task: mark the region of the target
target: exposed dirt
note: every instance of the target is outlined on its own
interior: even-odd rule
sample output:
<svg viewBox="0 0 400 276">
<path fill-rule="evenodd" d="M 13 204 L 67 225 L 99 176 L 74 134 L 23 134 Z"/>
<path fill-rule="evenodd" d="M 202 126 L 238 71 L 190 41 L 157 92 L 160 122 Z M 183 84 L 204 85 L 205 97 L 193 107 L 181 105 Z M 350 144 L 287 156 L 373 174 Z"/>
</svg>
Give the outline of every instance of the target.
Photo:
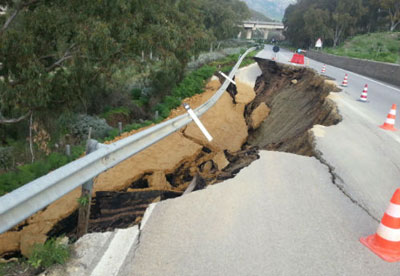
<svg viewBox="0 0 400 276">
<path fill-rule="evenodd" d="M 256 60 L 263 73 L 257 80 L 254 91 L 247 83 L 237 80 L 237 89 L 231 85 L 214 107 L 201 117 L 202 122 L 214 138 L 212 142 L 208 142 L 194 123 L 127 160 L 97 177 L 95 181 L 90 219 L 89 231 L 107 231 L 117 227 L 122 228 L 139 223 L 147 206 L 152 202 L 180 196 L 196 175 L 197 189 L 211 185 L 233 177 L 242 169 L 258 158 L 258 149 L 277 150 L 312 156 L 312 146 L 308 130 L 316 124 L 321 124 L 326 126 L 338 123 L 341 118 L 334 103 L 327 98 L 329 92 L 337 89 L 333 84 L 309 69 L 282 65 L 267 60 Z M 40 241 L 44 235 L 51 236 L 65 233 L 74 240 L 77 217 L 77 204 L 76 199 L 80 193 L 78 189 L 31 217 L 12 231 L 0 236 L 0 256 L 28 246 L 22 242 L 26 236 L 37 236 Z M 218 79 L 214 79 L 208 84 L 205 93 L 183 100 L 195 108 L 210 98 L 220 86 Z M 171 118 L 185 112 L 183 108 L 179 108 L 171 113 Z M 132 135 L 135 131 L 121 135 L 117 140 Z"/>
<path fill-rule="evenodd" d="M 333 101 L 326 98 L 331 91 L 337 91 L 334 83 L 318 75 L 313 71 L 302 67 L 285 66 L 283 67 L 274 62 L 260 59 L 258 63 L 263 73 L 257 80 L 255 90 L 257 95 L 254 101 L 246 107 L 246 118 L 249 118 L 249 114 L 263 102 L 272 110 L 267 119 L 263 122 L 259 128 L 251 132 L 247 142 L 251 145 L 264 149 L 271 150 L 276 150 L 310 156 L 313 154 L 312 148 L 309 142 L 308 130 L 317 124 L 328 126 L 335 124 L 341 121 L 341 117 L 338 113 L 337 108 Z"/>
</svg>

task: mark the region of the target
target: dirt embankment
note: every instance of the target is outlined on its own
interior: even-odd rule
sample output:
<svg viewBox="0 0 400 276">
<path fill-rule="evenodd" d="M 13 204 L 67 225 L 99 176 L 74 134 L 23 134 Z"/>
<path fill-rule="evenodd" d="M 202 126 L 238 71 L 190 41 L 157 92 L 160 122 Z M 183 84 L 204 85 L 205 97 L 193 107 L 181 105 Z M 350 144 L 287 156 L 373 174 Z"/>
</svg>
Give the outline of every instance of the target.
<svg viewBox="0 0 400 276">
<path fill-rule="evenodd" d="M 264 149 L 284 151 L 309 156 L 313 155 L 312 145 L 309 140 L 309 135 L 308 131 L 316 124 L 327 126 L 334 125 L 341 121 L 341 117 L 338 113 L 337 108 L 333 101 L 327 98 L 330 92 L 337 92 L 341 90 L 336 87 L 335 83 L 315 74 L 314 71 L 301 67 L 286 66 L 282 67 L 271 61 L 259 59 L 258 63 L 261 68 L 263 75 L 258 78 L 255 87 L 257 96 L 253 102 L 246 107 L 246 118 L 248 118 L 255 108 L 261 103 L 265 103 L 271 110 L 270 114 L 257 130 L 251 132 L 248 139 L 248 144 L 254 146 Z"/>
<path fill-rule="evenodd" d="M 281 65 L 263 60 L 257 60 L 262 71 L 256 82 L 254 90 L 247 78 L 237 78 L 237 89 L 231 85 L 214 107 L 201 117 L 202 122 L 214 138 L 212 142 L 208 142 L 197 127 L 193 123 L 97 177 L 95 181 L 91 211 L 89 231 L 105 231 L 118 227 L 126 227 L 139 223 L 147 206 L 152 202 L 174 197 L 180 196 L 196 176 L 197 190 L 232 177 L 242 169 L 258 158 L 258 149 L 262 148 L 311 155 L 312 151 L 308 131 L 315 124 L 331 125 L 340 121 L 335 105 L 325 97 L 336 87 L 308 69 Z M 74 237 L 77 218 L 77 200 L 81 191 L 77 189 L 36 214 L 14 229 L 0 236 L 0 257 L 16 251 L 28 254 L 33 242 L 43 242 L 49 236 L 67 233 L 70 237 Z M 220 86 L 220 82 L 214 77 L 208 84 L 204 93 L 183 101 L 195 108 L 209 99 Z M 246 76 L 246 72 L 260 71 L 257 65 L 252 65 L 238 74 Z M 171 118 L 185 112 L 183 108 L 179 108 L 171 113 Z M 124 133 L 122 138 L 134 133 Z"/>
</svg>

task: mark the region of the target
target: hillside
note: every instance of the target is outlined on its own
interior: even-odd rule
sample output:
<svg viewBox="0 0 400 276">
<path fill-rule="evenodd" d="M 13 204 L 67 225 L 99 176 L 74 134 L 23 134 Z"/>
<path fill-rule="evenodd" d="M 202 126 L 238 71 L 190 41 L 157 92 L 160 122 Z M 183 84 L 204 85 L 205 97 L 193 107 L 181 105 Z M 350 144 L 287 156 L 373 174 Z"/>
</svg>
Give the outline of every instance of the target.
<svg viewBox="0 0 400 276">
<path fill-rule="evenodd" d="M 379 61 L 383 62 L 396 63 L 400 64 L 400 32 L 380 32 L 356 36 L 351 39 L 345 41 L 345 43 L 339 47 L 335 48 L 327 48 L 324 50 L 325 52 L 337 55 Z"/>
<path fill-rule="evenodd" d="M 272 19 L 266 16 L 262 13 L 254 10 L 252 9 L 250 9 L 251 15 L 251 20 L 260 21 L 267 21 L 265 22 L 273 21 Z"/>
<path fill-rule="evenodd" d="M 257 11 L 275 20 L 282 20 L 283 15 L 287 6 L 297 1 L 293 0 L 241 0 L 244 2 L 249 6 L 249 8 Z"/>
</svg>

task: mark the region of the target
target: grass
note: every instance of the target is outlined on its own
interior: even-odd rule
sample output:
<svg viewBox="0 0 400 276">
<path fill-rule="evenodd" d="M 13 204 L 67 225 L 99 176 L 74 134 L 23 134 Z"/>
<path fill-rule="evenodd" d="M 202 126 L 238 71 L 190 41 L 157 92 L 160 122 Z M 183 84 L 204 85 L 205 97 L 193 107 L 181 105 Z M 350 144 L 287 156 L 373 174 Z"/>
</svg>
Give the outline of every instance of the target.
<svg viewBox="0 0 400 276">
<path fill-rule="evenodd" d="M 50 172 L 76 159 L 81 156 L 84 151 L 84 146 L 75 146 L 71 148 L 71 156 L 67 156 L 63 154 L 55 152 L 50 154 L 45 160 L 40 160 L 30 164 L 23 165 L 18 167 L 16 171 L 11 171 L 0 175 L 0 196 L 12 191 Z"/>
<path fill-rule="evenodd" d="M 240 55 L 236 54 L 237 55 L 231 55 L 224 58 L 223 59 L 212 62 L 210 65 L 215 67 L 219 70 L 225 73 L 229 73 L 238 60 Z M 240 66 L 240 68 L 247 66 L 255 62 L 253 58 L 257 55 L 258 51 L 253 51 L 248 54 L 242 62 Z M 240 53 L 243 54 L 244 52 Z"/>
<path fill-rule="evenodd" d="M 325 48 L 323 51 L 327 53 L 342 56 L 346 56 L 356 58 L 378 61 L 382 62 L 395 63 L 400 64 L 400 32 L 382 32 L 378 33 L 373 33 L 361 35 L 356 36 L 349 40 L 339 47 L 335 48 Z"/>
<path fill-rule="evenodd" d="M 119 115 L 119 114 L 123 115 L 127 117 L 129 117 L 130 113 L 129 109 L 126 107 L 119 107 L 110 110 L 100 115 L 100 117 L 105 118 L 107 121 L 111 117 L 115 115 Z"/>
<path fill-rule="evenodd" d="M 0 276 L 21 275 L 35 275 L 37 270 L 33 268 L 26 260 L 27 259 L 20 259 L 19 261 L 6 263 L 0 263 Z"/>
<path fill-rule="evenodd" d="M 58 242 L 59 239 L 52 238 L 43 244 L 36 244 L 33 249 L 29 257 L 28 263 L 35 268 L 39 268 L 40 267 L 45 269 L 55 264 L 65 264 L 68 259 L 69 259 L 70 255 L 70 250 L 68 245 L 65 245 Z"/>
</svg>

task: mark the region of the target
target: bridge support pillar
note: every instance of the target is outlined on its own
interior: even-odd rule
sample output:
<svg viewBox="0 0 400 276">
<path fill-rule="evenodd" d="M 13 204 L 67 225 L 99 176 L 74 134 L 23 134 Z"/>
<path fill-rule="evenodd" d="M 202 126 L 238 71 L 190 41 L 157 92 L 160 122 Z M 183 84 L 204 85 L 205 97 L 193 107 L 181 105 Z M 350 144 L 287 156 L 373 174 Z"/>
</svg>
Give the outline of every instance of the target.
<svg viewBox="0 0 400 276">
<path fill-rule="evenodd" d="M 241 38 L 242 32 L 239 32 L 238 36 L 237 37 L 239 40 Z"/>
<path fill-rule="evenodd" d="M 264 39 L 267 39 L 269 34 L 269 30 L 265 30 L 263 31 L 264 37 Z"/>
<path fill-rule="evenodd" d="M 252 29 L 248 29 L 245 31 L 247 31 L 246 35 L 246 39 L 251 39 L 252 37 Z"/>
</svg>

